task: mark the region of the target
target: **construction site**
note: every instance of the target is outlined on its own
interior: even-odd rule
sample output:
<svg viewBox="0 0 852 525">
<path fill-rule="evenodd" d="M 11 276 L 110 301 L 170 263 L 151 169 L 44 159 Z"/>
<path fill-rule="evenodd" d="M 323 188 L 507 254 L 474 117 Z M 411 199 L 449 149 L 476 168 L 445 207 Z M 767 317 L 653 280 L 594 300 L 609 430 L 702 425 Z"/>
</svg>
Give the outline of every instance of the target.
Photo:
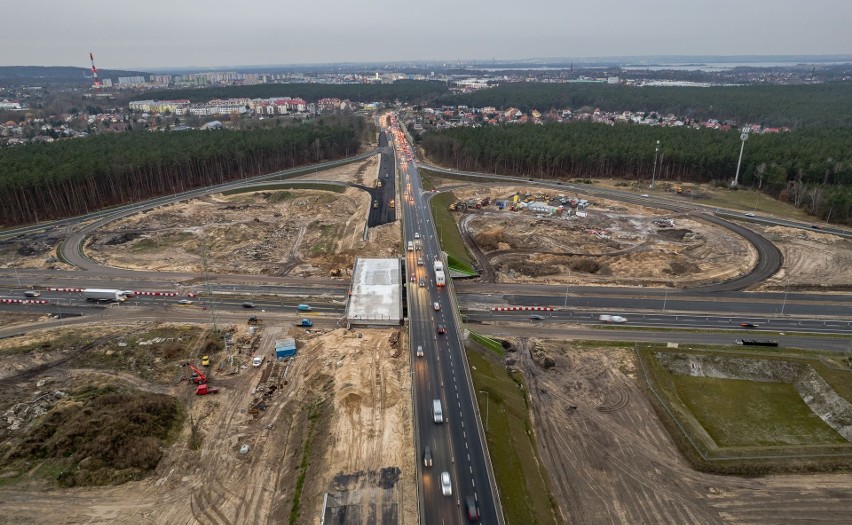
<svg viewBox="0 0 852 525">
<path fill-rule="evenodd" d="M 4 501 L 1 522 L 122 523 L 318 523 L 319 516 L 336 517 L 335 509 L 358 507 L 363 522 L 416 523 L 417 517 L 409 345 L 401 328 L 345 330 L 329 319 L 312 318 L 314 326 L 294 326 L 292 313 L 222 314 L 218 333 L 208 321 L 175 322 L 165 309 L 144 322 L 128 321 L 122 306 L 95 322 L 40 331 L 33 315 L 7 315 L 0 318 L 3 328 L 32 323 L 28 335 L 0 339 L 0 412 L 0 497 Z M 530 338 L 514 341 L 513 367 L 523 373 L 538 450 L 564 523 L 647 523 L 784 522 L 787 518 L 834 517 L 852 514 L 850 474 L 774 475 L 754 479 L 699 473 L 683 457 L 645 395 L 632 348 Z M 451 214 L 484 281 L 511 283 L 683 286 L 719 281 L 741 275 L 755 264 L 755 250 L 742 238 L 688 214 L 668 214 L 649 206 L 611 201 L 580 194 L 545 193 L 521 185 L 463 186 L 454 184 Z M 398 223 L 366 228 L 371 197 L 359 188 L 269 189 L 194 199 L 115 221 L 88 239 L 84 253 L 105 265 L 127 269 L 349 279 L 356 258 L 398 258 L 401 240 Z M 785 257 L 784 269 L 760 288 L 843 291 L 852 280 L 851 241 L 814 231 L 752 225 L 778 245 Z M 54 256 L 60 236 L 48 233 L 0 244 L 4 266 L 22 268 L 63 267 Z M 374 158 L 308 176 L 314 179 L 375 186 L 379 161 Z M 280 341 L 293 341 L 293 352 L 277 360 Z M 554 363 L 543 368 L 543 355 Z"/>
</svg>

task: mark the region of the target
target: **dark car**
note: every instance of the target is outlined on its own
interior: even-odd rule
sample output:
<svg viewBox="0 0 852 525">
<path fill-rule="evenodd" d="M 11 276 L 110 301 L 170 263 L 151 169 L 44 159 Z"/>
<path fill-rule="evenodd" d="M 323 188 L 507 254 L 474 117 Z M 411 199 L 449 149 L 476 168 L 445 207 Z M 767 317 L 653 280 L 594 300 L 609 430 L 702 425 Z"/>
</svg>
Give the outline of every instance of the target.
<svg viewBox="0 0 852 525">
<path fill-rule="evenodd" d="M 823 226 L 815 224 L 813 224 L 812 223 L 811 228 L 816 229 L 823 229 Z"/>
<path fill-rule="evenodd" d="M 478 505 L 474 497 L 472 496 L 467 496 L 465 501 L 466 511 L 467 516 L 469 521 L 474 522 L 478 521 L 480 518 L 480 513 Z"/>
<path fill-rule="evenodd" d="M 437 327 L 437 333 L 440 334 L 445 334 L 445 326 L 441 324 L 440 323 Z"/>
<path fill-rule="evenodd" d="M 424 457 L 424 467 L 431 467 L 433 462 L 431 450 L 429 446 L 426 446 L 424 450 L 423 459 Z"/>
<path fill-rule="evenodd" d="M 744 322 L 740 323 L 741 328 L 742 327 L 747 327 L 751 328 L 756 326 L 758 326 L 754 324 L 749 322 Z"/>
<path fill-rule="evenodd" d="M 533 314 L 529 316 L 529 319 L 532 321 L 539 320 L 543 320 L 545 319 L 544 316 L 537 314 Z"/>
<path fill-rule="evenodd" d="M 410 282 L 414 282 L 416 281 L 416 277 L 415 274 L 411 274 L 410 278 Z"/>
<path fill-rule="evenodd" d="M 419 285 L 420 287 L 424 287 L 426 286 L 425 279 L 420 278 Z"/>
<path fill-rule="evenodd" d="M 253 302 L 243 302 L 242 305 L 245 308 L 255 308 L 255 306 Z"/>
</svg>

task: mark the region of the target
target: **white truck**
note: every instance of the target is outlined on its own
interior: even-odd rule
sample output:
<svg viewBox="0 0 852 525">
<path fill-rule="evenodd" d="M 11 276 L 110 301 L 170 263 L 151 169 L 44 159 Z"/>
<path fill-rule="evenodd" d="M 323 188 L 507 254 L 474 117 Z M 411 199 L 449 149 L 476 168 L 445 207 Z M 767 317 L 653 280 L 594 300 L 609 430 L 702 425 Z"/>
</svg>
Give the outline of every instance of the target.
<svg viewBox="0 0 852 525">
<path fill-rule="evenodd" d="M 436 284 L 438 287 L 442 287 L 446 285 L 446 280 L 444 272 L 439 270 L 435 272 L 435 280 Z"/>
<path fill-rule="evenodd" d="M 438 259 L 434 261 L 434 270 L 436 273 L 440 271 L 443 271 L 443 265 L 442 261 Z"/>
<path fill-rule="evenodd" d="M 124 302 L 127 298 L 126 291 L 114 289 L 101 289 L 87 288 L 82 291 L 82 295 L 87 301 L 98 302 Z"/>
</svg>

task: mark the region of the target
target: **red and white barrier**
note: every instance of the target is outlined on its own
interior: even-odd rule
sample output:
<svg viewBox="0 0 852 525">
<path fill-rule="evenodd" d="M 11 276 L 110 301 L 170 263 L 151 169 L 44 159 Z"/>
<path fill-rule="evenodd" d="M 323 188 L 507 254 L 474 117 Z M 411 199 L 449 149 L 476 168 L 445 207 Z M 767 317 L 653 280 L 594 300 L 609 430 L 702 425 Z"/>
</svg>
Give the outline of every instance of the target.
<svg viewBox="0 0 852 525">
<path fill-rule="evenodd" d="M 49 300 L 35 300 L 13 299 L 0 299 L 0 303 L 9 304 L 49 304 Z"/>
<path fill-rule="evenodd" d="M 47 288 L 46 290 L 50 291 L 67 292 L 81 292 L 85 289 L 79 288 Z"/>
<path fill-rule="evenodd" d="M 493 308 L 493 311 L 555 311 L 555 308 L 551 307 L 525 306 L 519 307 L 497 307 Z"/>
<path fill-rule="evenodd" d="M 133 291 L 134 294 L 138 296 L 158 296 L 169 297 L 178 296 L 179 294 L 175 292 L 155 292 L 137 291 Z"/>
</svg>

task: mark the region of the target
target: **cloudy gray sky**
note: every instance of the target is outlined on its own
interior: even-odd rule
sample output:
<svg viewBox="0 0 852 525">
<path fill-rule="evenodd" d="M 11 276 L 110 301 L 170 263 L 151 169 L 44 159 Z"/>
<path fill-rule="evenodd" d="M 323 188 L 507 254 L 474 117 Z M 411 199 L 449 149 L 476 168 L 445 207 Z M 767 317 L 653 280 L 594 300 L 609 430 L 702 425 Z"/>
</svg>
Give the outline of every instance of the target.
<svg viewBox="0 0 852 525">
<path fill-rule="evenodd" d="M 98 68 L 141 68 L 366 61 L 500 59 L 556 57 L 596 57 L 625 55 L 852 54 L 852 0 L 430 0 L 426 1 L 356 0 L 113 0 L 27 0 L 4 4 L 0 10 L 4 19 L 0 57 L 0 65 L 49 65 L 88 66 L 88 52 L 93 50 Z"/>
</svg>

